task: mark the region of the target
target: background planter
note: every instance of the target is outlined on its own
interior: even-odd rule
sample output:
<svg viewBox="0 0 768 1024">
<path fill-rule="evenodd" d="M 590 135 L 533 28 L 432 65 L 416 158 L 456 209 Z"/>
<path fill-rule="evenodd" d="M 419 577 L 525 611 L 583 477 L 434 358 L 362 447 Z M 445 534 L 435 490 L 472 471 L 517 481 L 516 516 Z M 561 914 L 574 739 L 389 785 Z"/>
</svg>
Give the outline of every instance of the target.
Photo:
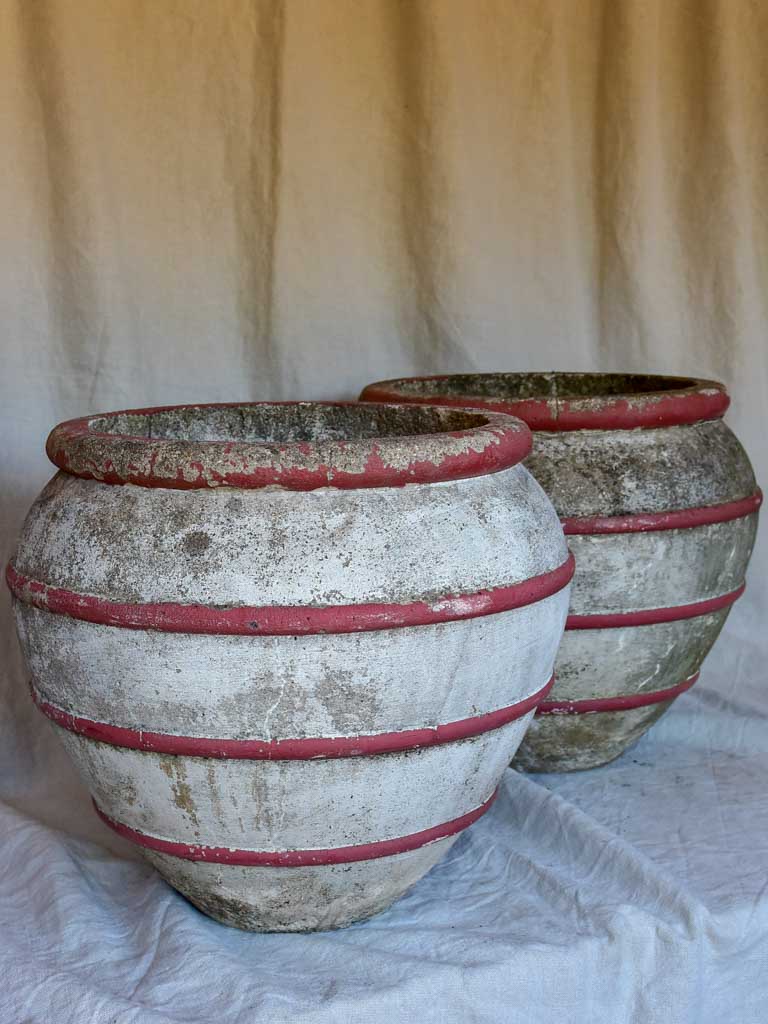
<svg viewBox="0 0 768 1024">
<path fill-rule="evenodd" d="M 138 846 L 169 882 L 212 917 L 246 929 L 290 930 L 337 927 L 382 910 L 416 881 L 489 806 L 500 778 L 548 686 L 567 610 L 572 565 L 554 508 L 520 462 L 530 449 L 530 431 L 519 421 L 492 414 L 336 402 L 182 407 L 107 414 L 60 425 L 48 438 L 48 455 L 61 470 L 33 504 L 8 576 L 37 704 L 52 721 L 92 792 L 97 810 L 107 824 Z"/>
<path fill-rule="evenodd" d="M 534 431 L 534 448 L 526 463 L 550 496 L 562 520 L 577 566 L 566 633 L 557 659 L 555 688 L 541 707 L 514 764 L 528 770 L 570 770 L 598 766 L 618 756 L 652 724 L 681 692 L 693 685 L 702 662 L 744 586 L 744 576 L 754 540 L 761 497 L 746 452 L 721 418 L 730 402 L 723 386 L 715 382 L 673 377 L 612 374 L 536 373 L 459 375 L 379 382 L 364 389 L 362 399 L 481 407 L 520 416 Z"/>
</svg>

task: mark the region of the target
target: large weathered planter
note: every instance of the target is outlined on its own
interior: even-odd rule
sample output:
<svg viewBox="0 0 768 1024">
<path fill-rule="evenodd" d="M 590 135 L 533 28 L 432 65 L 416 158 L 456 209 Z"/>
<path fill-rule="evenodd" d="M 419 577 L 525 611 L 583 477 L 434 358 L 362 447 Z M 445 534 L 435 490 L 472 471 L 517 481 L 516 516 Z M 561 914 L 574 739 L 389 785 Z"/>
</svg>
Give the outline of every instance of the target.
<svg viewBox="0 0 768 1024">
<path fill-rule="evenodd" d="M 556 682 L 519 751 L 515 766 L 528 770 L 573 770 L 601 765 L 622 754 L 694 681 L 732 606 L 744 589 L 744 576 L 754 541 L 760 496 L 748 457 L 721 417 L 730 402 L 723 386 L 711 381 L 659 376 L 561 373 L 514 373 L 405 379 L 369 385 L 360 397 L 371 401 L 428 402 L 509 412 L 525 420 L 534 432 L 534 449 L 526 464 L 546 490 L 561 517 L 577 565 L 566 631 L 556 664 Z"/>
<path fill-rule="evenodd" d="M 106 414 L 61 424 L 49 436 L 47 454 L 60 469 L 31 508 L 8 577 L 37 705 L 51 719 L 91 790 L 98 812 L 109 826 L 139 846 L 166 879 L 211 917 L 249 930 L 303 930 L 339 927 L 382 910 L 414 883 L 489 806 L 499 781 L 548 685 L 565 619 L 572 566 L 556 513 L 521 461 L 531 448 L 528 428 L 507 416 L 442 409 L 348 404 L 288 403 L 181 407 Z"/>
</svg>

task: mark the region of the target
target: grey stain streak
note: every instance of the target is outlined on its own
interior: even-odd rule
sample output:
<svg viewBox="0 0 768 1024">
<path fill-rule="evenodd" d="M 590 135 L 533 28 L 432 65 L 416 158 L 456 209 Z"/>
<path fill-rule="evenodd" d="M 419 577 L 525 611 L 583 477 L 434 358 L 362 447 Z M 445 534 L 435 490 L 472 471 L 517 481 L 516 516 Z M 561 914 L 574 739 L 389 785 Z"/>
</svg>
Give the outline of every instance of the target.
<svg viewBox="0 0 768 1024">
<path fill-rule="evenodd" d="M 186 553 L 193 556 L 202 554 L 210 547 L 211 541 L 210 536 L 203 531 L 199 530 L 194 530 L 186 535 L 182 541 L 182 545 Z"/>
</svg>

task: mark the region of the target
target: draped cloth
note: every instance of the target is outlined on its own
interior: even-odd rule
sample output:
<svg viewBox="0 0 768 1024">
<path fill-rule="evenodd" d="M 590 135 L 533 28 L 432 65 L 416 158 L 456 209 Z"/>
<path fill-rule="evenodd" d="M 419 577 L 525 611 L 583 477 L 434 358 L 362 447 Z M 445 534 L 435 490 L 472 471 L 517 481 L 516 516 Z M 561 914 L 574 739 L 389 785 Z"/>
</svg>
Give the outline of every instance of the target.
<svg viewBox="0 0 768 1024">
<path fill-rule="evenodd" d="M 27 507 L 51 472 L 42 444 L 54 422 L 89 411 L 187 401 L 354 397 L 366 381 L 397 374 L 506 369 L 597 369 L 690 373 L 725 380 L 735 400 L 728 418 L 752 456 L 759 480 L 768 481 L 766 304 L 768 153 L 768 5 L 750 0 L 74 0 L 0 0 L 0 306 L 2 310 L 0 545 L 7 560 Z M 753 559 L 748 594 L 735 609 L 699 683 L 635 749 L 608 768 L 574 776 L 507 776 L 496 807 L 408 897 L 368 925 L 310 937 L 241 935 L 202 918 L 92 817 L 82 785 L 29 700 L 6 593 L 0 599 L 0 980 L 0 1017 L 7 1022 L 189 1022 L 566 1020 L 756 1024 L 765 1020 L 768 832 L 765 634 L 767 553 L 764 541 Z"/>
</svg>

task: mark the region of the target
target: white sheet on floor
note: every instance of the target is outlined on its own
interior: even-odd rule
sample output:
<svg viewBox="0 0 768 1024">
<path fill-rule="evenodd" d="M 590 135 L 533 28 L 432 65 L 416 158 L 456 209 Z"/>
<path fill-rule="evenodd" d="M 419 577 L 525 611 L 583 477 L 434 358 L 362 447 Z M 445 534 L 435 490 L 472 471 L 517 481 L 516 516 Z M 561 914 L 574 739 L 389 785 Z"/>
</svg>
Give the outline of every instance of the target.
<svg viewBox="0 0 768 1024">
<path fill-rule="evenodd" d="M 712 659 L 702 679 L 638 745 L 609 767 L 570 776 L 524 776 L 508 770 L 500 797 L 490 813 L 465 834 L 446 858 L 389 912 L 343 931 L 310 935 L 257 935 L 237 932 L 206 919 L 96 824 L 93 839 L 78 838 L 42 821 L 32 808 L 5 802 L 0 811 L 4 868 L 0 876 L 0 1019 L 9 1024 L 167 1024 L 420 1021 L 441 1024 L 476 1021 L 527 1022 L 575 1021 L 764 1024 L 768 957 L 768 708 L 761 652 L 731 636 Z M 84 795 L 74 806 L 88 814 Z"/>
</svg>

